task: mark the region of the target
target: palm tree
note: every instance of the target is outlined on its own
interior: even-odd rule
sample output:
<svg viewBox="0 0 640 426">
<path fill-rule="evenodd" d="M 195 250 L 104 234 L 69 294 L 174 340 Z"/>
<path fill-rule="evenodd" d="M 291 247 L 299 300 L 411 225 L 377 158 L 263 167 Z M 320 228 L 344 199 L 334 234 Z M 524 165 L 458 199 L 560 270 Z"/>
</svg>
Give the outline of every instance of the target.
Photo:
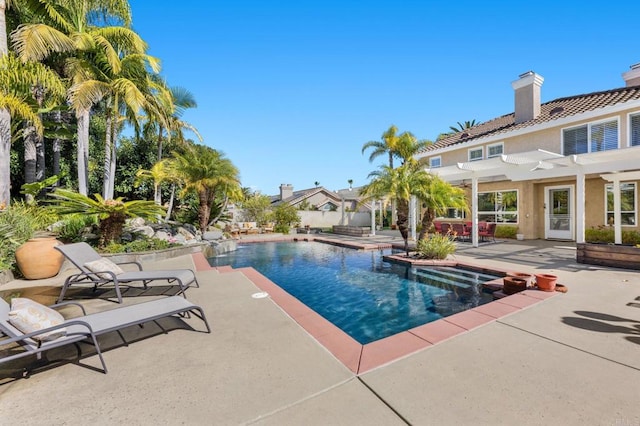
<svg viewBox="0 0 640 426">
<path fill-rule="evenodd" d="M 396 154 L 403 164 L 409 162 L 414 161 L 414 156 L 416 153 L 432 144 L 432 142 L 427 140 L 419 140 L 410 132 L 404 132 L 398 136 L 396 147 Z"/>
<path fill-rule="evenodd" d="M 97 79 L 94 66 L 98 60 L 102 61 L 117 74 L 120 70 L 119 50 L 131 53 L 144 53 L 147 47 L 143 40 L 128 27 L 131 22 L 130 6 L 127 0 L 69 0 L 62 2 L 49 3 L 42 10 L 47 13 L 42 22 L 21 25 L 11 35 L 18 56 L 23 60 L 41 61 L 56 52 L 67 55 L 64 68 L 72 83 L 68 96 L 76 115 L 78 138 L 77 160 L 79 193 L 87 195 L 87 178 L 89 127 L 89 119 L 92 106 L 110 92 L 106 83 Z M 96 23 L 111 22 L 115 19 L 120 20 L 124 26 L 97 26 Z"/>
<path fill-rule="evenodd" d="M 165 130 L 167 135 L 167 139 L 170 140 L 174 137 L 180 142 L 185 142 L 184 134 L 184 130 L 189 130 L 194 133 L 200 142 L 204 141 L 197 129 L 189 123 L 181 119 L 182 114 L 186 109 L 198 107 L 195 99 L 191 92 L 181 87 L 169 87 L 158 75 L 151 75 L 149 83 L 151 90 L 145 109 L 147 117 L 147 121 L 144 129 L 145 133 L 157 132 L 158 145 L 157 160 L 160 161 L 163 156 L 163 137 Z"/>
<path fill-rule="evenodd" d="M 475 126 L 476 125 L 476 121 L 475 119 L 470 121 L 465 121 L 464 123 L 458 122 L 457 123 L 457 127 L 455 126 L 451 126 L 449 127 L 453 133 L 457 133 L 463 131 L 465 131 Z"/>
<path fill-rule="evenodd" d="M 427 185 L 416 189 L 416 194 L 424 209 L 421 224 L 421 230 L 417 240 L 425 238 L 429 229 L 431 228 L 434 219 L 439 215 L 446 213 L 449 208 L 453 208 L 468 211 L 468 206 L 464 190 L 453 186 L 436 175 L 431 175 Z"/>
<path fill-rule="evenodd" d="M 65 91 L 65 87 L 56 73 L 41 63 L 31 62 L 21 62 L 11 53 L 0 56 L 0 109 L 9 113 L 8 120 L 4 121 L 0 113 L 0 170 L 0 210 L 9 205 L 10 191 L 10 171 L 4 169 L 9 166 L 11 139 L 10 120 L 12 116 L 23 119 L 27 124 L 24 131 L 25 138 L 26 179 L 27 183 L 35 182 L 36 158 L 36 140 L 42 139 L 43 127 L 41 119 L 38 113 L 38 106 L 45 106 L 49 107 L 61 102 Z M 27 101 L 35 91 L 40 94 L 39 105 L 31 104 Z M 5 122 L 10 128 L 4 128 Z"/>
<path fill-rule="evenodd" d="M 154 202 L 158 205 L 162 205 L 161 194 L 162 196 L 161 185 L 165 182 L 170 182 L 175 184 L 178 180 L 177 174 L 175 170 L 175 162 L 171 159 L 165 159 L 155 163 L 150 170 L 140 169 L 136 174 L 136 185 L 140 185 L 143 181 L 151 181 L 154 188 Z"/>
<path fill-rule="evenodd" d="M 409 202 L 412 196 L 421 196 L 429 184 L 432 176 L 428 173 L 415 162 L 408 162 L 394 169 L 385 165 L 380 167 L 380 170 L 372 172 L 369 176 L 374 179 L 364 186 L 361 191 L 364 201 L 368 201 L 382 199 L 384 204 L 395 202 L 397 210 L 397 225 L 403 239 L 405 251 L 408 255 L 408 230 Z"/>
<path fill-rule="evenodd" d="M 198 213 L 199 225 L 201 232 L 205 232 L 210 223 L 211 212 L 217 200 L 221 200 L 225 206 L 229 199 L 240 198 L 242 194 L 238 170 L 229 159 L 225 158 L 223 153 L 204 145 L 194 144 L 188 148 L 184 154 L 174 153 L 174 157 L 176 161 L 176 169 L 184 184 L 184 192 L 193 192 L 197 194 L 199 202 Z"/>
<path fill-rule="evenodd" d="M 378 157 L 382 155 L 388 155 L 389 163 L 389 167 L 393 169 L 393 161 L 397 154 L 398 135 L 397 134 L 398 129 L 395 125 L 391 125 L 381 136 L 382 141 L 369 141 L 364 144 L 362 148 L 362 155 L 368 148 L 373 148 L 368 161 L 373 162 Z"/>
<path fill-rule="evenodd" d="M 138 128 L 137 114 L 146 104 L 148 88 L 147 83 L 147 65 L 155 73 L 159 72 L 159 61 L 154 57 L 144 54 L 124 54 L 120 63 L 120 73 L 116 74 L 108 69 L 103 72 L 103 77 L 109 85 L 109 89 L 107 101 L 107 110 L 103 188 L 103 198 L 112 199 L 114 195 L 116 156 L 115 143 L 117 132 L 124 117 L 120 113 L 124 108 L 130 121 Z"/>
</svg>

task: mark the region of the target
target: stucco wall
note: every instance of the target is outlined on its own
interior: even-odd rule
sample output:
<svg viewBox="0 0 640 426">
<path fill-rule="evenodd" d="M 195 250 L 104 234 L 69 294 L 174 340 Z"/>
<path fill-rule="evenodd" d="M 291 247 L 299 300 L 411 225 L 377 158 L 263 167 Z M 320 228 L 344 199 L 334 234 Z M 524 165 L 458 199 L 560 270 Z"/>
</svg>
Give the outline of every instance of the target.
<svg viewBox="0 0 640 426">
<path fill-rule="evenodd" d="M 297 211 L 301 219 L 300 225 L 305 226 L 327 228 L 336 225 L 365 226 L 371 226 L 371 213 L 351 212 L 344 212 L 345 223 L 342 223 L 342 212 L 320 211 Z"/>
</svg>

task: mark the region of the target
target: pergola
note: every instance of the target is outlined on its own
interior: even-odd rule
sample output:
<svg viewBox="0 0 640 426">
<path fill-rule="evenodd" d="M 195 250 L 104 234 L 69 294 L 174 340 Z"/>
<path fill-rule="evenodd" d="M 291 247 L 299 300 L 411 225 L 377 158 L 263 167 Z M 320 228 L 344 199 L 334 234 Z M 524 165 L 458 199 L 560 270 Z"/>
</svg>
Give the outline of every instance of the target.
<svg viewBox="0 0 640 426">
<path fill-rule="evenodd" d="M 471 181 L 472 218 L 472 240 L 474 248 L 478 246 L 478 212 L 477 199 L 479 182 L 535 180 L 564 177 L 574 178 L 576 182 L 576 239 L 578 243 L 584 242 L 585 234 L 585 176 L 590 175 L 598 175 L 613 184 L 615 244 L 622 244 L 621 211 L 620 182 L 624 181 L 640 179 L 640 146 L 612 150 L 564 156 L 560 154 L 539 149 L 537 150 L 504 155 L 484 160 L 458 163 L 454 166 L 428 169 L 429 172 L 437 175 L 451 184 L 459 184 L 465 181 Z"/>
</svg>

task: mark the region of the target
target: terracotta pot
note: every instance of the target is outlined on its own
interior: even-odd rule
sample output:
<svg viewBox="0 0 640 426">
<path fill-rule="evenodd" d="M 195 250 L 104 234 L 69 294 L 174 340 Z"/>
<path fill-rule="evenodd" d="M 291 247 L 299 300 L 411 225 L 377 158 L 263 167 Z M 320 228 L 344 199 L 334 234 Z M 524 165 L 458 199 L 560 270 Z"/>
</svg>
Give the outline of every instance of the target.
<svg viewBox="0 0 640 426">
<path fill-rule="evenodd" d="M 507 272 L 507 276 L 509 277 L 513 277 L 523 279 L 527 282 L 527 287 L 531 286 L 533 282 L 533 275 L 528 273 L 518 272 Z"/>
<path fill-rule="evenodd" d="M 527 286 L 527 281 L 521 278 L 507 276 L 503 278 L 503 290 L 502 290 L 504 294 L 509 295 L 526 290 Z"/>
<path fill-rule="evenodd" d="M 539 290 L 546 291 L 550 292 L 555 291 L 557 280 L 557 276 L 550 274 L 536 274 L 536 284 Z"/>
<path fill-rule="evenodd" d="M 38 279 L 49 278 L 57 275 L 64 260 L 63 254 L 53 248 L 62 243 L 58 241 L 53 237 L 43 237 L 41 238 L 32 238 L 20 246 L 16 251 L 15 255 L 17 264 L 20 271 L 26 279 Z"/>
</svg>

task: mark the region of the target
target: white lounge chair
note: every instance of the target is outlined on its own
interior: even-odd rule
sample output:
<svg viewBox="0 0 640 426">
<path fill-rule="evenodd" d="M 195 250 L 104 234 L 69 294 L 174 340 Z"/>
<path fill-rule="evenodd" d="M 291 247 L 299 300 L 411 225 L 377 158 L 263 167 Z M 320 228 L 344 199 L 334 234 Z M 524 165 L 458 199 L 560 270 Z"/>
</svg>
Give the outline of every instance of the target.
<svg viewBox="0 0 640 426">
<path fill-rule="evenodd" d="M 8 337 L 0 340 L 0 364 L 27 356 L 36 355 L 39 360 L 43 352 L 54 348 L 77 343 L 85 340 L 93 344 L 102 365 L 104 373 L 107 373 L 107 368 L 97 340 L 97 336 L 113 331 L 117 331 L 129 326 L 136 325 L 175 315 L 192 313 L 203 321 L 206 327 L 207 333 L 212 332 L 202 309 L 198 306 L 179 296 L 169 296 L 145 302 L 69 319 L 58 325 L 27 333 L 21 332 L 10 320 L 11 306 L 4 300 L 0 298 L 0 333 Z M 61 331 L 63 335 L 52 340 L 38 340 L 38 336 L 44 333 Z M 81 304 L 69 301 L 49 306 L 48 308 L 54 308 L 72 304 L 79 306 L 84 314 L 85 311 Z M 11 347 L 17 343 L 21 347 Z M 6 345 L 10 349 L 3 349 Z"/>
<path fill-rule="evenodd" d="M 60 252 L 82 272 L 69 276 L 65 281 L 57 302 L 62 302 L 67 289 L 72 285 L 79 284 L 92 284 L 95 290 L 99 285 L 114 284 L 118 303 L 122 303 L 122 297 L 119 285 L 134 282 L 141 282 L 146 290 L 147 284 L 153 281 L 165 280 L 171 283 L 176 282 L 180 289 L 178 293 L 186 297 L 185 290 L 192 285 L 199 287 L 195 274 L 191 269 L 156 270 L 143 271 L 140 262 L 123 262 L 118 264 L 133 264 L 137 266 L 138 271 L 124 271 L 116 264 L 101 256 L 87 243 L 82 242 L 71 244 L 59 245 L 55 247 Z"/>
</svg>

